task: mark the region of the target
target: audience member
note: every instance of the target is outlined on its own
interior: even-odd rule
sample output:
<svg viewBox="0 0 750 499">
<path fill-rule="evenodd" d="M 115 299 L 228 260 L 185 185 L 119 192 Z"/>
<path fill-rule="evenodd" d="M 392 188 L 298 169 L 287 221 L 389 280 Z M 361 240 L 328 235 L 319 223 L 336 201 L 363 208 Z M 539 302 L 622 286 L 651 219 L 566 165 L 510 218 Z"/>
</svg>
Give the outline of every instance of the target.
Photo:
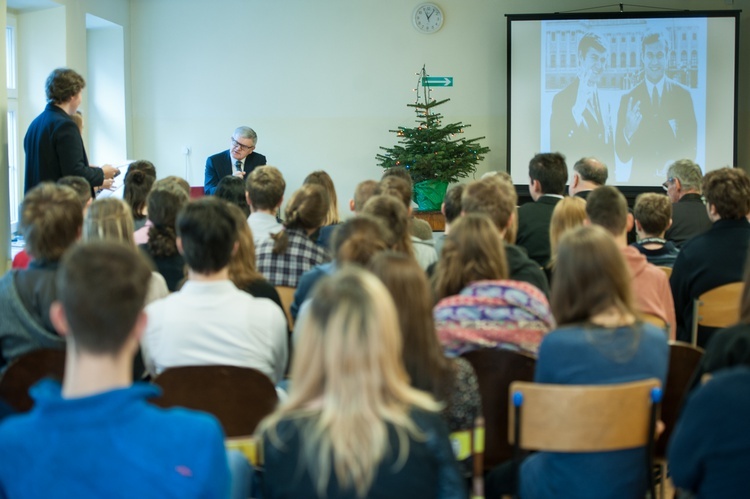
<svg viewBox="0 0 750 499">
<path fill-rule="evenodd" d="M 255 167 L 266 165 L 266 157 L 254 151 L 257 144 L 257 135 L 254 130 L 246 126 L 236 128 L 231 139 L 230 149 L 221 152 L 208 157 L 206 161 L 204 179 L 204 194 L 213 195 L 221 179 L 226 176 L 235 175 L 243 179 L 253 171 Z"/>
<path fill-rule="evenodd" d="M 139 160 L 130 164 L 124 179 L 124 188 L 123 199 L 129 205 L 132 210 L 135 228 L 139 229 L 145 225 L 147 218 L 147 198 L 156 180 L 156 169 L 151 161 Z"/>
<path fill-rule="evenodd" d="M 178 408 L 167 410 L 158 408 L 146 400 L 159 395 L 158 387 L 141 383 L 133 384 L 130 369 L 146 320 L 143 308 L 151 276 L 148 266 L 134 248 L 111 242 L 97 242 L 78 245 L 64 257 L 56 281 L 56 300 L 51 307 L 51 318 L 59 333 L 67 339 L 66 365 L 63 385 L 48 379 L 38 382 L 31 391 L 36 404 L 30 413 L 6 419 L 0 427 L 0 446 L 5 457 L 0 462 L 0 489 L 4 498 L 59 497 L 227 497 L 230 481 L 222 429 L 213 416 Z"/>
<path fill-rule="evenodd" d="M 462 208 L 461 201 L 466 185 L 464 184 L 458 184 L 449 188 L 446 193 L 444 200 L 441 206 L 441 212 L 444 216 L 445 220 L 445 226 L 443 234 L 435 238 L 435 249 L 438 256 L 440 255 L 444 242 L 444 238 L 450 233 L 450 226 L 453 221 L 461 215 Z"/>
<path fill-rule="evenodd" d="M 747 471 L 750 466 L 750 434 L 747 430 L 747 422 L 750 417 L 750 367 L 743 365 L 720 371 L 688 398 L 669 443 L 668 454 L 670 475 L 675 486 L 682 491 L 688 491 L 698 498 L 718 498 L 743 497 L 747 495 Z M 684 492 L 679 493 L 683 498 Z"/>
<path fill-rule="evenodd" d="M 496 177 L 473 182 L 467 185 L 461 200 L 461 208 L 463 214 L 478 213 L 487 214 L 504 240 L 503 248 L 507 262 L 509 279 L 528 282 L 542 291 L 545 295 L 549 295 L 549 288 L 548 281 L 538 264 L 529 258 L 524 249 L 509 242 L 505 236 L 511 231 L 516 219 L 516 211 L 517 195 L 514 186 Z"/>
<path fill-rule="evenodd" d="M 414 253 L 411 236 L 409 231 L 410 223 L 408 212 L 401 201 L 394 196 L 386 195 L 375 195 L 368 200 L 363 209 L 362 213 L 371 215 L 379 219 L 390 229 L 393 240 L 389 241 L 389 247 L 395 251 L 399 251 L 409 256 L 413 257 Z"/>
<path fill-rule="evenodd" d="M 65 342 L 56 332 L 49 315 L 50 306 L 57 298 L 55 283 L 59 261 L 64 253 L 79 237 L 82 225 L 83 215 L 79 198 L 70 187 L 43 182 L 27 193 L 21 205 L 20 224 L 25 241 L 25 248 L 32 260 L 28 269 L 10 271 L 0 278 L 0 363 L 0 371 L 4 370 L 10 361 L 24 354 L 40 348 L 64 348 Z"/>
<path fill-rule="evenodd" d="M 83 77 L 70 68 L 57 68 L 48 76 L 45 86 L 47 104 L 43 112 L 31 122 L 24 139 L 24 149 L 26 157 L 24 192 L 26 193 L 41 182 L 48 181 L 54 182 L 63 176 L 76 175 L 86 178 L 92 188 L 102 186 L 107 189 L 111 187 L 118 170 L 110 165 L 105 165 L 100 168 L 90 166 L 86 154 L 80 131 L 71 117 L 80 105 L 82 100 L 82 91 L 85 86 Z"/>
<path fill-rule="evenodd" d="M 627 245 L 627 233 L 631 230 L 633 223 L 633 217 L 628 211 L 626 198 L 616 188 L 609 186 L 604 186 L 594 190 L 588 197 L 586 205 L 586 211 L 589 221 L 606 229 L 614 238 L 616 245 L 620 250 L 630 271 L 635 299 L 636 308 L 642 313 L 657 317 L 664 321 L 669 328 L 670 338 L 674 339 L 676 328 L 675 308 L 667 276 L 663 271 L 647 261 L 645 256 L 636 249 Z"/>
<path fill-rule="evenodd" d="M 584 157 L 575 163 L 573 169 L 573 175 L 568 190 L 570 196 L 577 196 L 586 199 L 591 191 L 603 185 L 605 185 L 608 177 L 608 170 L 606 165 L 594 157 Z"/>
<path fill-rule="evenodd" d="M 434 310 L 437 333 L 445 351 L 451 357 L 481 348 L 502 348 L 527 351 L 535 354 L 543 336 L 554 324 L 545 295 L 536 287 L 524 282 L 509 280 L 502 239 L 489 218 L 482 214 L 467 214 L 456 220 L 446 240 L 433 280 L 436 297 L 440 300 Z"/>
<path fill-rule="evenodd" d="M 183 178 L 176 176 L 168 176 L 155 182 L 147 200 L 147 210 L 157 209 L 149 207 L 151 193 L 157 190 L 167 190 L 173 193 L 179 198 L 185 201 L 183 204 L 188 202 L 190 198 L 190 185 Z M 150 228 L 154 225 L 149 217 L 144 226 L 134 232 L 134 240 L 137 245 L 147 244 L 149 238 Z"/>
<path fill-rule="evenodd" d="M 672 203 L 672 224 L 665 234 L 665 238 L 671 241 L 679 248 L 687 240 L 706 231 L 712 226 L 701 197 L 702 172 L 700 166 L 688 159 L 683 159 L 672 163 L 667 172 L 667 179 L 663 186 Z"/>
<path fill-rule="evenodd" d="M 549 227 L 553 209 L 562 197 L 568 177 L 568 172 L 564 156 L 559 153 L 541 153 L 534 156 L 529 163 L 530 193 L 534 202 L 525 204 L 518 209 L 518 230 L 516 242 L 520 246 L 525 248 L 530 258 L 538 263 L 542 268 L 548 265 L 550 257 L 549 232 Z"/>
<path fill-rule="evenodd" d="M 431 225 L 424 220 L 412 216 L 412 221 L 410 229 L 411 235 L 419 238 L 423 240 L 429 240 L 433 237 Z M 403 179 L 409 185 L 409 189 L 413 194 L 413 180 L 408 171 L 404 167 L 398 166 L 387 168 L 382 176 L 381 181 L 389 177 L 395 177 Z M 408 208 L 412 208 L 418 206 L 412 201 L 410 201 Z M 409 210 L 410 216 L 412 215 L 412 210 Z"/>
<path fill-rule="evenodd" d="M 654 193 L 642 193 L 636 197 L 634 209 L 635 226 L 638 242 L 631 245 L 645 255 L 650 264 L 663 267 L 673 267 L 676 258 L 679 250 L 671 241 L 667 241 L 664 237 L 665 232 L 671 224 L 672 206 L 668 197 Z"/>
<path fill-rule="evenodd" d="M 693 238 L 683 244 L 675 262 L 673 272 L 670 280 L 677 317 L 677 340 L 691 341 L 691 335 L 694 301 L 703 293 L 721 285 L 742 280 L 743 267 L 750 247 L 750 224 L 746 218 L 750 209 L 750 179 L 744 170 L 728 167 L 708 172 L 703 179 L 702 189 L 712 226 L 708 231 Z M 698 346 L 706 347 L 714 329 L 700 326 L 698 332 Z"/>
<path fill-rule="evenodd" d="M 413 225 L 417 219 L 412 216 L 411 201 L 412 188 L 406 181 L 399 177 L 393 176 L 387 176 L 383 178 L 374 192 L 375 195 L 390 195 L 401 201 L 404 205 L 410 218 L 410 224 Z M 415 235 L 413 230 L 410 229 L 411 235 L 411 243 L 415 258 L 421 267 L 426 270 L 437 261 L 437 255 L 431 233 L 431 228 L 429 238 L 424 235 Z"/>
<path fill-rule="evenodd" d="M 281 379 L 287 364 L 288 338 L 286 318 L 283 311 L 269 299 L 255 297 L 236 288 L 229 278 L 228 268 L 237 240 L 236 224 L 226 203 L 210 196 L 187 204 L 177 218 L 177 243 L 188 267 L 188 279 L 180 291 L 149 305 L 146 309 L 149 319 L 142 343 L 147 369 L 155 376 L 170 367 L 192 365 L 228 365 L 253 368 L 263 372 L 274 384 Z"/>
<path fill-rule="evenodd" d="M 473 428 L 475 420 L 481 413 L 481 403 L 476 376 L 472 367 L 465 359 L 458 357 L 451 359 L 445 357 L 436 334 L 432 312 L 433 303 L 426 275 L 412 258 L 397 252 L 381 252 L 372 259 L 369 268 L 385 285 L 394 301 L 403 341 L 402 359 L 413 388 L 425 391 L 444 404 L 443 414 L 450 432 Z"/>
<path fill-rule="evenodd" d="M 437 412 L 441 408 L 429 394 L 412 388 L 402 361 L 402 343 L 397 314 L 392 299 L 382 283 L 365 271 L 349 267 L 325 279 L 318 286 L 304 320 L 291 374 L 293 381 L 288 401 L 261 424 L 260 433 L 263 443 L 265 465 L 263 487 L 263 498 L 303 497 L 466 497 L 466 490 L 451 448 L 446 427 Z"/>
<path fill-rule="evenodd" d="M 312 184 L 319 185 L 324 188 L 329 198 L 329 207 L 328 212 L 322 226 L 317 233 L 317 237 L 313 236 L 318 245 L 330 251 L 330 238 L 336 225 L 340 223 L 336 190 L 332 180 L 327 172 L 320 170 L 311 173 L 304 179 L 303 184 Z"/>
<path fill-rule="evenodd" d="M 257 298 L 269 298 L 283 310 L 283 306 L 279 295 L 274 286 L 270 284 L 256 268 L 256 256 L 252 233 L 247 223 L 245 214 L 233 204 L 229 203 L 230 214 L 234 218 L 237 234 L 237 249 L 233 252 L 228 269 L 229 278 L 237 288 L 246 292 Z M 220 183 L 224 180 L 231 177 L 225 177 Z M 219 197 L 218 190 L 216 196 Z"/>
<path fill-rule="evenodd" d="M 178 213 L 188 203 L 189 198 L 181 188 L 174 184 L 165 183 L 164 185 L 158 186 L 149 194 L 148 202 L 149 218 L 151 226 L 148 230 L 148 241 L 140 246 L 150 257 L 159 273 L 165 278 L 169 291 L 177 291 L 180 285 L 185 278 L 185 262 L 178 249 L 176 231 L 176 221 Z"/>
<path fill-rule="evenodd" d="M 331 260 L 328 251 L 316 245 L 310 237 L 322 224 L 328 211 L 328 197 L 324 189 L 320 185 L 305 184 L 293 194 L 286 207 L 283 229 L 261 244 L 256 250 L 258 270 L 275 286 L 297 287 L 299 279 L 302 274 L 317 265 Z"/>
<path fill-rule="evenodd" d="M 272 234 L 280 232 L 283 228 L 276 215 L 283 201 L 286 184 L 280 171 L 272 166 L 261 166 L 254 169 L 248 176 L 246 182 L 246 197 L 251 213 L 247 220 L 253 235 L 256 248 L 266 241 L 271 239 Z"/>
<path fill-rule="evenodd" d="M 349 204 L 350 211 L 356 214 L 361 212 L 365 204 L 374 194 L 375 190 L 378 186 L 378 182 L 374 180 L 365 180 L 356 185 L 354 196 L 350 201 Z"/>
<path fill-rule="evenodd" d="M 332 242 L 332 248 L 334 252 L 334 261 L 317 265 L 303 274 L 295 291 L 293 303 L 290 308 L 291 316 L 296 319 L 309 294 L 319 280 L 326 275 L 331 275 L 342 265 L 346 263 L 353 263 L 366 267 L 374 255 L 391 247 L 388 243 L 393 241 L 393 236 L 380 219 L 370 215 L 361 214 L 338 226 L 333 235 Z"/>
<path fill-rule="evenodd" d="M 570 230 L 583 225 L 587 221 L 586 208 L 586 202 L 583 196 L 569 196 L 561 200 L 554 208 L 550 222 L 550 244 L 551 254 L 550 263 L 546 269 L 549 279 L 553 274 L 556 261 L 557 249 L 558 244 L 563 234 Z"/>
<path fill-rule="evenodd" d="M 247 202 L 246 197 L 245 184 L 244 180 L 236 176 L 226 176 L 220 180 L 214 193 L 215 196 L 228 202 L 233 205 L 237 206 L 245 214 L 245 218 L 249 217 L 250 213 L 250 208 Z"/>
<path fill-rule="evenodd" d="M 664 385 L 667 372 L 669 351 L 666 337 L 658 328 L 638 320 L 629 273 L 621 252 L 609 234 L 599 226 L 583 226 L 566 233 L 559 243 L 557 271 L 552 286 L 552 309 L 559 328 L 546 335 L 540 347 L 535 372 L 535 382 L 566 385 L 601 385 L 656 378 Z M 559 497 L 562 490 L 566 497 L 586 497 L 611 498 L 644 496 L 647 489 L 646 448 L 594 453 L 561 453 L 539 452 L 528 456 L 520 466 L 517 491 L 520 497 Z M 515 492 L 512 466 L 505 464 L 492 471 L 487 480 L 487 498 Z M 605 188 L 595 189 L 589 198 L 590 204 L 595 193 Z"/>
<path fill-rule="evenodd" d="M 82 136 L 83 136 L 84 124 L 84 119 L 82 114 L 80 110 L 76 110 L 71 116 L 71 118 L 74 122 L 78 128 Z"/>
<path fill-rule="evenodd" d="M 71 175 L 59 179 L 56 184 L 67 186 L 73 189 L 81 202 L 84 214 L 92 199 L 91 188 L 88 182 L 85 178 Z M 24 248 L 13 257 L 12 266 L 13 269 L 27 269 L 32 259 Z"/>
<path fill-rule="evenodd" d="M 703 354 L 690 382 L 691 389 L 697 387 L 705 375 L 714 373 L 720 370 L 738 365 L 745 365 L 750 367 L 750 254 L 745 264 L 744 276 L 743 280 L 744 286 L 740 303 L 740 316 L 737 324 L 714 333 Z"/>
</svg>

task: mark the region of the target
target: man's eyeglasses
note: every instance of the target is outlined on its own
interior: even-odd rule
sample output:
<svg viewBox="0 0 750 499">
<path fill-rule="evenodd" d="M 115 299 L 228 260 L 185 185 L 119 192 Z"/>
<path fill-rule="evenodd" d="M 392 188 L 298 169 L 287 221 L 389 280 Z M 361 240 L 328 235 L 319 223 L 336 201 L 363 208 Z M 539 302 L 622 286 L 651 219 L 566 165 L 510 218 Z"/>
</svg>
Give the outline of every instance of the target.
<svg viewBox="0 0 750 499">
<path fill-rule="evenodd" d="M 233 138 L 231 138 L 231 142 L 233 147 L 238 147 L 242 152 L 246 151 L 251 150 L 255 147 L 253 146 L 248 146 L 240 143 Z"/>
<path fill-rule="evenodd" d="M 669 184 L 673 183 L 675 179 L 673 178 L 675 177 L 669 177 L 666 182 L 663 183 L 662 186 L 665 192 L 666 190 L 667 192 L 669 185 Z"/>
</svg>

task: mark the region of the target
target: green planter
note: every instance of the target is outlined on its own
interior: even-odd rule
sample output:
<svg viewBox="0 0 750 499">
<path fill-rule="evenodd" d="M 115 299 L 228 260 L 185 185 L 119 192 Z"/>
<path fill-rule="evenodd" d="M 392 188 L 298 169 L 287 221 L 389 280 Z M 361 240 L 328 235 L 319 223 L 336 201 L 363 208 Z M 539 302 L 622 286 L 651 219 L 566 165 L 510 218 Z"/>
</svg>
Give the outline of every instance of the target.
<svg viewBox="0 0 750 499">
<path fill-rule="evenodd" d="M 419 211 L 439 211 L 447 190 L 448 183 L 440 180 L 427 180 L 414 184 L 413 198 L 419 207 Z"/>
</svg>

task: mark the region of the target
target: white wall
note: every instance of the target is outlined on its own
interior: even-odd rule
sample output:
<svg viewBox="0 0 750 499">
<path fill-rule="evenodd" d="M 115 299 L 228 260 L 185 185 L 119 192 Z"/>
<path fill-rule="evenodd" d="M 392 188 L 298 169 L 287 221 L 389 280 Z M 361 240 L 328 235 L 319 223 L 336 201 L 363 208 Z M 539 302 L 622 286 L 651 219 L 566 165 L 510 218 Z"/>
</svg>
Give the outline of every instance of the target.
<svg viewBox="0 0 750 499">
<path fill-rule="evenodd" d="M 154 160 L 160 176 L 172 174 L 185 175 L 184 145 L 193 149 L 187 163 L 190 184 L 202 186 L 205 157 L 226 148 L 233 127 L 244 124 L 253 127 L 259 135 L 258 150 L 285 174 L 289 192 L 297 188 L 306 174 L 315 169 L 325 169 L 334 177 L 342 207 L 358 181 L 382 174 L 374 158 L 381 146 L 391 146 L 397 139 L 387 130 L 412 123 L 415 115 L 405 105 L 414 100 L 415 72 L 425 63 L 430 74 L 455 77 L 455 87 L 434 91 L 435 98 L 452 98 L 441 110 L 447 120 L 472 124 L 466 135 L 488 137 L 481 142 L 492 149 L 477 173 L 506 167 L 506 17 L 507 13 L 548 12 L 553 8 L 548 1 L 437 0 L 447 17 L 442 30 L 432 35 L 419 34 L 411 25 L 410 16 L 418 1 L 390 0 L 287 0 L 279 3 L 265 0 L 182 0 L 177 8 L 172 0 L 132 0 L 131 25 L 133 144 L 136 157 Z M 718 0 L 686 1 L 670 0 L 657 5 L 685 9 L 750 8 L 750 0 L 739 0 L 730 6 Z M 748 97 L 740 95 L 740 137 L 748 130 Z M 589 8 L 601 2 L 581 1 L 556 2 L 553 9 Z M 742 141 L 740 158 L 750 159 L 750 147 Z M 744 66 L 740 89 L 748 72 Z M 750 53 L 745 40 L 743 53 Z M 746 13 L 741 25 L 748 26 Z"/>
<path fill-rule="evenodd" d="M 4 273 L 9 266 L 10 250 L 10 212 L 8 200 L 8 195 L 0 195 L 0 276 Z M 8 172 L 8 143 L 7 120 L 6 116 L 8 111 L 7 100 L 7 89 L 5 83 L 0 86 L 0 165 L 5 165 L 0 171 L 4 172 Z M 4 193 L 8 193 L 9 182 L 7 174 L 0 174 L 0 192 Z M 3 28 L 3 34 L 6 23 L 6 12 L 5 5 L 0 2 L 0 24 Z M 4 35 L 0 41 L 0 54 L 3 54 L 3 62 L 5 60 L 6 43 Z M 5 82 L 7 77 L 6 72 L 6 65 L 2 64 L 0 68 L 0 82 Z"/>
</svg>

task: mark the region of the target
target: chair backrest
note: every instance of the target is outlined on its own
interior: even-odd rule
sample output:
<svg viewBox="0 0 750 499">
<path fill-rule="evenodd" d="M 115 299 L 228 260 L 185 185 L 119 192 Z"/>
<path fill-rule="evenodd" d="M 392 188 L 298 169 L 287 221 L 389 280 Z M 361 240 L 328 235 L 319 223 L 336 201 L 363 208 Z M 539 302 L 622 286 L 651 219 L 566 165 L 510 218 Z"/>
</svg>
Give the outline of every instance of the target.
<svg viewBox="0 0 750 499">
<path fill-rule="evenodd" d="M 657 267 L 662 270 L 667 276 L 669 278 L 671 277 L 673 269 L 672 267 L 662 266 Z"/>
<path fill-rule="evenodd" d="M 692 344 L 696 346 L 698 338 L 698 326 L 721 328 L 736 324 L 739 320 L 740 300 L 744 286 L 744 282 L 733 282 L 712 289 L 700 295 L 694 304 L 694 312 L 692 334 Z"/>
<path fill-rule="evenodd" d="M 646 446 L 653 432 L 651 420 L 652 390 L 660 386 L 660 382 L 655 378 L 636 382 L 604 385 L 558 385 L 521 382 L 512 382 L 508 400 L 517 400 L 520 393 L 521 401 L 520 407 L 519 446 L 524 449 L 558 452 L 592 452 L 620 450 Z M 508 435 L 511 442 L 515 442 L 515 409 L 511 401 L 509 415 Z"/>
<path fill-rule="evenodd" d="M 665 331 L 669 332 L 668 326 L 665 320 L 658 316 L 653 314 L 645 313 L 641 313 L 642 317 L 645 322 L 653 325 Z"/>
<path fill-rule="evenodd" d="M 290 330 L 294 327 L 294 321 L 291 314 L 291 306 L 294 300 L 294 295 L 296 288 L 285 286 L 276 286 L 275 288 L 278 293 L 285 313 L 287 318 Z"/>
<path fill-rule="evenodd" d="M 252 435 L 258 423 L 275 409 L 278 399 L 275 387 L 268 377 L 259 371 L 244 367 L 211 365 L 213 366 L 186 366 L 167 369 L 154 379 L 154 383 L 161 387 L 163 391 L 162 397 L 152 400 L 154 404 L 163 407 L 179 406 L 211 413 L 220 421 L 227 437 Z"/>
<path fill-rule="evenodd" d="M 0 378 L 0 397 L 18 412 L 25 412 L 30 410 L 34 404 L 33 400 L 28 393 L 29 388 L 44 377 L 50 377 L 59 381 L 63 381 L 65 365 L 65 350 L 57 349 L 38 349 L 25 354 L 13 360 L 9 365 Z"/>
<path fill-rule="evenodd" d="M 661 407 L 661 419 L 666 427 L 657 441 L 655 456 L 662 458 L 666 455 L 666 447 L 677 420 L 686 391 L 693 374 L 699 363 L 704 351 L 700 348 L 685 342 L 675 341 L 670 341 L 670 357 L 665 389 Z"/>
<path fill-rule="evenodd" d="M 490 469 L 510 459 L 514 453 L 505 436 L 508 420 L 508 388 L 513 380 L 533 381 L 536 358 L 530 354 L 508 350 L 480 349 L 462 355 L 472 365 L 477 376 L 482 404 L 482 410 L 485 421 L 485 437 L 484 469 Z"/>
</svg>

